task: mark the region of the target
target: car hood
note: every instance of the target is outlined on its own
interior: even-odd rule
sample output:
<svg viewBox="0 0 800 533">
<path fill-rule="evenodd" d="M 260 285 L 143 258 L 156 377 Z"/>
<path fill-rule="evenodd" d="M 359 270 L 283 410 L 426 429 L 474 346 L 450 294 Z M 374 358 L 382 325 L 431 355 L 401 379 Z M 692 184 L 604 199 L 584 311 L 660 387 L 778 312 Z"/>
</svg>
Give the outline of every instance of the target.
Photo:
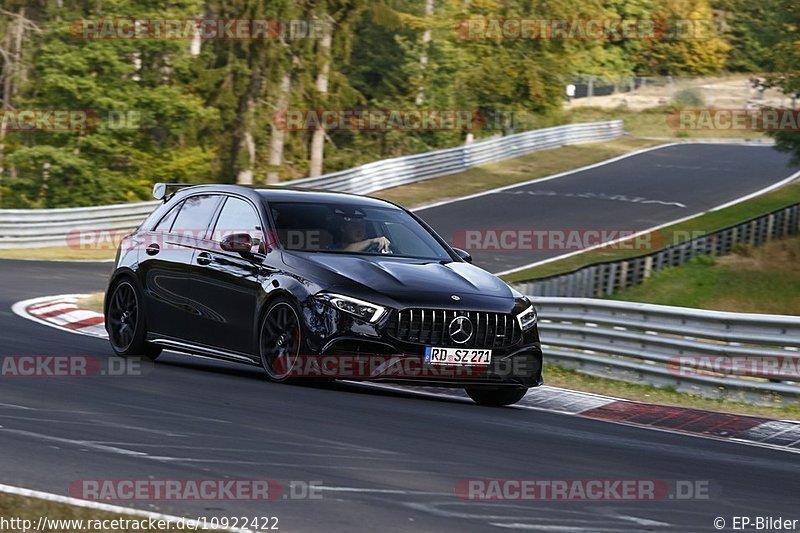
<svg viewBox="0 0 800 533">
<path fill-rule="evenodd" d="M 331 290 L 355 290 L 360 293 L 368 292 L 386 296 L 401 304 L 414 305 L 429 305 L 446 302 L 450 305 L 459 306 L 451 296 L 458 296 L 461 305 L 478 305 L 487 299 L 502 299 L 505 307 L 513 306 L 513 293 L 509 286 L 495 276 L 469 263 L 389 257 L 345 255 L 322 253 L 286 254 L 285 260 L 290 266 L 312 265 L 327 274 L 320 273 L 328 283 L 319 283 Z"/>
</svg>

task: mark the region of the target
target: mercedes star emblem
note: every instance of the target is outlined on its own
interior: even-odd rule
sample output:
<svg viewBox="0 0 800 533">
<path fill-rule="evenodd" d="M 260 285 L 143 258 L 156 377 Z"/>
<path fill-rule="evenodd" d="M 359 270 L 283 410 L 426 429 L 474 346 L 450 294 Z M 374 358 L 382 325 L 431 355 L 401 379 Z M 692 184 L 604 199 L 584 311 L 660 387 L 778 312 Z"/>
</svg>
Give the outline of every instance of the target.
<svg viewBox="0 0 800 533">
<path fill-rule="evenodd" d="M 465 316 L 457 316 L 449 324 L 448 332 L 451 339 L 454 343 L 460 344 L 464 344 L 472 337 L 473 331 L 473 326 L 469 318 Z"/>
</svg>

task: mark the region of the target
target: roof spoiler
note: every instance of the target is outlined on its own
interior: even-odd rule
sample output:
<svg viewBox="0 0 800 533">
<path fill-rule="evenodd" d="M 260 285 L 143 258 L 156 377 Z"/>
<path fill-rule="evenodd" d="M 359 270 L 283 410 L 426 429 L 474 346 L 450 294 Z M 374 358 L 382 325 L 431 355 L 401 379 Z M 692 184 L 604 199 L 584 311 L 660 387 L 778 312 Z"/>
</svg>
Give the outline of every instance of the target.
<svg viewBox="0 0 800 533">
<path fill-rule="evenodd" d="M 170 198 L 169 189 L 173 188 L 177 188 L 189 186 L 188 184 L 176 183 L 156 183 L 154 185 L 152 195 L 157 200 L 162 200 L 165 202 Z"/>
</svg>

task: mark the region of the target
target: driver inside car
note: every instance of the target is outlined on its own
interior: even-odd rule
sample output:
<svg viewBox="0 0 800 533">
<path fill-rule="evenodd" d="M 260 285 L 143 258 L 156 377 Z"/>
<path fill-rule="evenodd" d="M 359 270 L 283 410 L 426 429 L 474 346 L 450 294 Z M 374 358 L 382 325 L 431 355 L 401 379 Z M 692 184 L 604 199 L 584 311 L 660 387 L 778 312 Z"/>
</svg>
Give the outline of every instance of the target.
<svg viewBox="0 0 800 533">
<path fill-rule="evenodd" d="M 389 239 L 383 236 L 368 238 L 366 222 L 363 218 L 344 217 L 340 228 L 341 242 L 336 244 L 335 247 L 342 250 L 354 252 L 366 252 L 391 253 L 390 244 Z"/>
</svg>

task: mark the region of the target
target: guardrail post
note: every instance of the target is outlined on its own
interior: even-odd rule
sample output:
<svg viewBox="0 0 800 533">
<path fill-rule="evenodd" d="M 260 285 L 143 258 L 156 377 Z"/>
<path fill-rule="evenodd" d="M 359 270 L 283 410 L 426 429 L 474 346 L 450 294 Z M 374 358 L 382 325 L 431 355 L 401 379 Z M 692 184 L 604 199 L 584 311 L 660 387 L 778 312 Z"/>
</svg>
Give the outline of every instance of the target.
<svg viewBox="0 0 800 533">
<path fill-rule="evenodd" d="M 652 255 L 648 255 L 645 259 L 644 268 L 644 280 L 648 279 L 651 275 L 653 271 L 653 257 Z"/>
<path fill-rule="evenodd" d="M 775 215 L 771 213 L 768 217 L 767 222 L 766 237 L 765 241 L 768 242 L 772 240 L 775 227 Z"/>
</svg>

